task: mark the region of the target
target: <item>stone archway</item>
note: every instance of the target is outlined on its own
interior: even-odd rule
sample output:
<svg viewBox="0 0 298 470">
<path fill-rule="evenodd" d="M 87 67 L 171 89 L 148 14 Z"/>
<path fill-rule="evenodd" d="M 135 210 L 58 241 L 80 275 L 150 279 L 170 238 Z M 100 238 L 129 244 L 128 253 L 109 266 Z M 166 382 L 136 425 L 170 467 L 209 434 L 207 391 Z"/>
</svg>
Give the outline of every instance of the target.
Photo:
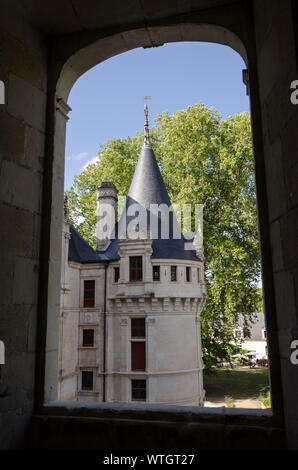
<svg viewBox="0 0 298 470">
<path fill-rule="evenodd" d="M 240 54 L 249 68 L 250 75 L 249 86 L 251 94 L 252 119 L 256 165 L 256 179 L 260 225 L 263 266 L 271 266 L 269 247 L 265 244 L 268 237 L 266 189 L 264 185 L 264 169 L 261 115 L 259 102 L 257 68 L 253 39 L 249 42 L 252 32 L 249 26 L 241 31 L 247 47 L 237 34 L 226 27 L 207 23 L 182 23 L 177 24 L 155 25 L 149 27 L 122 31 L 115 34 L 104 35 L 94 32 L 76 37 L 74 42 L 68 36 L 54 44 L 52 59 L 53 68 L 51 74 L 50 91 L 48 105 L 48 161 L 50 170 L 46 195 L 52 194 L 52 203 L 45 202 L 44 236 L 48 236 L 45 256 L 50 260 L 46 274 L 47 290 L 52 295 L 43 298 L 43 313 L 48 319 L 48 329 L 43 329 L 45 356 L 45 373 L 40 367 L 40 373 L 44 380 L 38 380 L 39 391 L 37 395 L 37 401 L 42 408 L 44 401 L 56 400 L 56 388 L 55 379 L 57 372 L 59 309 L 58 302 L 60 287 L 60 233 L 63 198 L 65 131 L 68 111 L 67 98 L 72 86 L 81 75 L 97 64 L 113 56 L 137 47 L 153 47 L 167 42 L 190 41 L 202 41 L 219 43 L 231 47 Z M 269 275 L 265 283 L 265 294 L 270 313 L 267 325 L 269 348 L 271 343 L 275 344 L 275 353 L 278 352 L 277 344 L 274 338 L 276 322 L 274 301 L 270 295 L 272 280 Z M 271 383 L 273 387 L 273 408 L 277 414 L 281 414 L 280 370 L 278 362 L 273 360 L 271 370 Z M 237 30 L 242 27 L 238 23 Z M 52 314 L 47 316 L 47 311 Z"/>
</svg>

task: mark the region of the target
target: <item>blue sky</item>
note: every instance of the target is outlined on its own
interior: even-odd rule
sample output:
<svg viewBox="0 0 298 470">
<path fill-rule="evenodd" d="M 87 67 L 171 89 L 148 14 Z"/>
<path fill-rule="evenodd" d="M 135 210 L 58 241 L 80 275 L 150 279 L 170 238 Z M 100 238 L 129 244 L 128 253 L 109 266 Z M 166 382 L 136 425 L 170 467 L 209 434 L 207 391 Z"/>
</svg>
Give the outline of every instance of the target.
<svg viewBox="0 0 298 470">
<path fill-rule="evenodd" d="M 207 43 L 190 42 L 167 44 L 161 47 L 148 49 L 139 48 L 114 57 L 95 67 L 82 76 L 75 84 L 71 91 L 68 102 L 72 110 L 69 114 L 66 137 L 65 188 L 70 188 L 74 176 L 82 171 L 83 167 L 97 155 L 100 144 L 110 139 L 132 136 L 142 129 L 144 119 L 143 114 L 144 98 L 147 94 L 152 97 L 149 103 L 149 120 L 152 127 L 157 114 L 167 110 L 171 114 L 201 101 L 208 107 L 216 107 L 223 117 L 249 110 L 249 102 L 242 79 L 242 69 L 246 68 L 242 58 L 229 47 Z"/>
</svg>

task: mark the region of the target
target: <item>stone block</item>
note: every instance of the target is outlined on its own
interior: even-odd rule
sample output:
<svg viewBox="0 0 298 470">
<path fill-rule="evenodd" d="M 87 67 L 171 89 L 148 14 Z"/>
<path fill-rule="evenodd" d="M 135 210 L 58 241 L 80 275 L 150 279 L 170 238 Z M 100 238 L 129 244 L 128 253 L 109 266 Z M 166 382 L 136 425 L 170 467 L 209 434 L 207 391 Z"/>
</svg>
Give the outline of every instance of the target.
<svg viewBox="0 0 298 470">
<path fill-rule="evenodd" d="M 0 272 L 0 303 L 3 305 L 9 305 L 12 303 L 13 295 L 13 288 L 14 266 L 14 260 L 13 256 L 8 255 L 5 253 L 1 253 L 0 260 L 0 267 L 1 265 Z M 1 334 L 0 337 L 1 340 Z"/>
<path fill-rule="evenodd" d="M 35 87 L 43 89 L 45 83 L 46 65 L 46 61 L 35 55 L 30 51 L 18 40 L 2 29 L 0 32 L 1 61 L 8 70 L 26 81 Z"/>
<path fill-rule="evenodd" d="M 298 206 L 298 162 L 290 168 L 286 169 L 285 172 L 285 181 L 286 191 L 287 205 L 289 209 L 291 209 Z M 298 153 L 298 148 L 297 151 Z"/>
<path fill-rule="evenodd" d="M 266 150 L 265 155 L 265 159 L 268 201 L 269 215 L 270 220 L 274 220 L 285 212 L 286 208 L 286 202 L 284 180 L 282 160 L 282 153 L 281 142 L 278 138 L 270 148 Z"/>
<path fill-rule="evenodd" d="M 294 284 L 294 280 L 292 275 L 289 272 L 283 271 L 274 274 L 274 278 L 275 294 L 277 313 L 277 323 L 279 329 L 287 328 L 291 328 L 295 324 L 296 320 L 295 305 Z"/>
<path fill-rule="evenodd" d="M 13 162 L 3 160 L 2 164 L 0 180 L 0 199 L 9 204 L 34 212 L 40 212 L 41 177 L 39 173 L 30 170 L 18 165 Z"/>
<path fill-rule="evenodd" d="M 35 367 L 35 358 L 34 354 L 16 353 L 18 354 L 11 353 L 9 359 L 3 368 L 2 383 L 2 395 L 0 403 L 0 410 L 17 410 L 17 413 L 21 414 L 29 410 L 32 405 Z"/>
<path fill-rule="evenodd" d="M 270 237 L 271 241 L 272 259 L 273 269 L 274 271 L 278 271 L 283 269 L 283 264 L 282 247 L 280 229 L 280 223 L 277 219 L 276 221 L 272 222 L 270 226 Z"/>
<path fill-rule="evenodd" d="M 261 101 L 264 101 L 278 81 L 281 75 L 282 71 L 280 66 L 281 60 L 278 45 L 278 38 L 277 31 L 271 29 L 264 42 L 262 48 L 258 52 L 258 66 L 261 73 L 259 77 L 260 95 Z"/>
<path fill-rule="evenodd" d="M 0 113 L 0 155 L 5 159 L 14 161 L 19 162 L 23 162 L 24 148 L 24 133 L 25 129 L 22 122 L 6 113 Z"/>
<path fill-rule="evenodd" d="M 0 312 L 1 319 L 0 324 L 0 338 L 4 341 L 5 345 L 7 363 L 8 363 L 12 354 L 19 354 L 27 351 L 28 323 L 28 319 L 29 311 L 31 307 L 27 306 L 13 305 L 12 303 L 9 305 L 0 305 Z"/>
<path fill-rule="evenodd" d="M 38 288 L 38 261 L 31 259 L 18 257 L 15 261 L 14 282 L 13 295 L 13 299 L 15 304 L 36 304 L 37 300 Z"/>
<path fill-rule="evenodd" d="M 294 208 L 285 215 L 280 221 L 280 228 L 281 236 L 283 251 L 283 257 L 284 265 L 286 269 L 292 269 L 297 267 L 298 251 L 298 242 L 297 244 L 298 236 L 298 213 L 296 208 Z"/>
<path fill-rule="evenodd" d="M 23 121 L 33 127 L 43 132 L 45 128 L 46 108 L 46 94 L 39 89 L 35 87 L 16 75 L 10 74 L 9 77 L 9 82 L 7 104 L 7 111 L 13 116 Z"/>
<path fill-rule="evenodd" d="M 297 133 L 298 125 L 298 113 L 294 116 L 287 122 L 285 127 L 281 138 L 282 142 L 282 147 L 283 163 L 285 170 L 290 170 L 294 165 L 298 163 L 298 131 Z"/>
<path fill-rule="evenodd" d="M 45 139 L 44 134 L 39 131 L 38 130 L 28 126 L 26 126 L 25 133 L 24 156 L 24 164 L 29 167 L 38 170 L 42 170 L 43 168 L 44 151 Z"/>
<path fill-rule="evenodd" d="M 34 258 L 38 258 L 40 253 L 40 246 L 41 228 L 42 218 L 40 215 L 36 214 L 34 216 L 33 239 L 32 248 L 32 257 Z"/>
<path fill-rule="evenodd" d="M 0 245 L 3 252 L 7 254 L 10 253 L 17 256 L 30 257 L 33 251 L 33 245 L 34 216 L 30 212 L 0 204 L 0 224 L 1 228 L 0 233 Z"/>
<path fill-rule="evenodd" d="M 294 449 L 298 450 L 298 431 L 297 427 L 298 417 L 298 402 L 297 398 L 298 394 L 298 382 L 297 365 L 293 365 L 288 358 L 281 360 L 282 381 L 284 396 L 284 407 L 285 417 L 287 424 L 287 438 L 288 444 L 290 449 Z"/>
</svg>

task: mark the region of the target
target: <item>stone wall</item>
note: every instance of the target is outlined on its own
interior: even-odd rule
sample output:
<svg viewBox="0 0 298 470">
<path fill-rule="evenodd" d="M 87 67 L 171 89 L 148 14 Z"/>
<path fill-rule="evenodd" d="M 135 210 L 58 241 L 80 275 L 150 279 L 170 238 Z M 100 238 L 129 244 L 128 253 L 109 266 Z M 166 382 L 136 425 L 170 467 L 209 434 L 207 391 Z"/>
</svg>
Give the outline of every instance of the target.
<svg viewBox="0 0 298 470">
<path fill-rule="evenodd" d="M 294 25 L 293 8 L 294 2 L 283 2 L 266 0 L 261 2 L 254 1 L 254 6 L 260 102 L 262 114 L 263 138 L 268 205 L 268 215 L 270 231 L 270 240 L 267 240 L 271 247 L 273 275 L 273 288 L 270 293 L 274 293 L 276 304 L 276 323 L 273 318 L 273 306 L 268 300 L 266 308 L 267 329 L 269 336 L 273 330 L 278 332 L 278 344 L 280 357 L 275 359 L 280 362 L 282 373 L 282 387 L 283 403 L 288 437 L 290 445 L 297 446 L 298 440 L 298 400 L 293 398 L 298 396 L 298 368 L 290 362 L 290 345 L 293 340 L 298 338 L 297 291 L 297 228 L 298 224 L 297 215 L 298 145 L 298 106 L 293 105 L 290 100 L 291 91 L 290 86 L 292 81 L 298 78 L 297 59 L 297 50 L 295 50 L 295 37 L 298 33 L 297 17 Z M 263 266 L 265 276 L 269 277 L 268 273 L 269 263 Z"/>
</svg>

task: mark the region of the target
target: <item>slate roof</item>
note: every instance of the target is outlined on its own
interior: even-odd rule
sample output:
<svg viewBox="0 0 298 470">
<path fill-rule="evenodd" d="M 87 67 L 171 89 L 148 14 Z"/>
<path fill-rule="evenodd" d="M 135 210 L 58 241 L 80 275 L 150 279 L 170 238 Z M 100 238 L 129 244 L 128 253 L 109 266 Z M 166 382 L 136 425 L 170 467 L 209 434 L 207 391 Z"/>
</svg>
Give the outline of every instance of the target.
<svg viewBox="0 0 298 470">
<path fill-rule="evenodd" d="M 141 206 L 146 211 L 147 217 L 147 225 L 149 228 L 152 215 L 149 209 L 151 204 L 164 204 L 170 208 L 171 203 L 156 159 L 150 142 L 148 130 L 148 119 L 146 125 L 146 113 L 145 115 L 145 138 L 135 170 L 126 201 L 126 205 L 119 222 L 119 230 L 126 230 L 128 224 L 134 217 L 128 217 L 124 218 L 124 211 L 127 210 L 135 203 Z M 118 251 L 119 249 L 119 241 L 117 238 L 112 240 L 106 251 L 102 252 L 96 252 L 83 240 L 73 227 L 71 227 L 71 238 L 69 248 L 69 259 L 83 263 L 88 263 L 110 261 L 119 259 Z M 153 239 L 152 244 L 153 253 L 152 258 L 200 260 L 194 250 L 184 250 L 184 244 L 186 241 L 183 236 L 179 239 L 175 239 L 173 236 L 172 224 L 170 222 L 169 239 L 162 239 L 160 235 L 160 229 L 158 239 Z M 175 214 L 173 216 L 172 223 L 178 224 Z M 115 228 L 116 236 L 118 236 L 118 223 Z"/>
</svg>

